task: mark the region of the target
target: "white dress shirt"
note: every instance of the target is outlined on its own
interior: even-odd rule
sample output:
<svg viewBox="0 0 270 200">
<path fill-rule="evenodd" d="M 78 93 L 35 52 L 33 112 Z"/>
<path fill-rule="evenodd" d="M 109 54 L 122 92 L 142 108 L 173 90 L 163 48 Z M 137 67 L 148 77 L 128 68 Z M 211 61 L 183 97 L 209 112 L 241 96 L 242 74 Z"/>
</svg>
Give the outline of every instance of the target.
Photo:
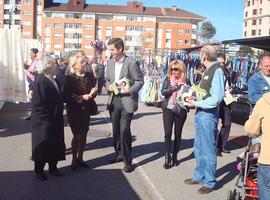
<svg viewBox="0 0 270 200">
<path fill-rule="evenodd" d="M 124 56 L 117 62 L 116 60 L 115 65 L 115 81 L 116 83 L 119 82 L 121 70 L 123 65 L 124 57 L 126 56 Z"/>
</svg>

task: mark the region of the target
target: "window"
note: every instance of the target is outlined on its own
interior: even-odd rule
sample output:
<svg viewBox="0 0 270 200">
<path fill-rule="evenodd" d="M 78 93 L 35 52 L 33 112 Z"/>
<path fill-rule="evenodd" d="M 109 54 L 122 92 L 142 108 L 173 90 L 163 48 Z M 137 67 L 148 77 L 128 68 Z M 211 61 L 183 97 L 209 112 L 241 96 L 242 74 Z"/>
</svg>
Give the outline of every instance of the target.
<svg viewBox="0 0 270 200">
<path fill-rule="evenodd" d="M 113 36 L 106 36 L 106 41 L 110 40 L 112 37 Z"/>
<path fill-rule="evenodd" d="M 248 17 L 248 11 L 245 12 L 245 17 Z"/>
<path fill-rule="evenodd" d="M 106 31 L 112 31 L 112 27 L 106 27 Z"/>
<path fill-rule="evenodd" d="M 53 26 L 55 28 L 62 28 L 62 24 L 58 23 L 54 23 Z"/>
<path fill-rule="evenodd" d="M 179 29 L 178 32 L 179 35 L 183 34 L 185 32 L 181 29 Z"/>
<path fill-rule="evenodd" d="M 31 36 L 32 35 L 30 31 L 23 31 L 22 35 L 25 36 Z"/>
<path fill-rule="evenodd" d="M 245 23 L 245 27 L 247 27 L 247 20 Z"/>
<path fill-rule="evenodd" d="M 260 37 L 261 33 L 261 29 L 258 30 L 258 34 Z"/>
<path fill-rule="evenodd" d="M 190 30 L 185 30 L 186 35 L 187 34 L 190 34 Z"/>
<path fill-rule="evenodd" d="M 46 33 L 45 36 L 45 38 L 50 38 L 52 36 L 48 33 Z"/>
<path fill-rule="evenodd" d="M 74 14 L 70 13 L 66 13 L 65 16 L 65 18 L 74 18 Z"/>
<path fill-rule="evenodd" d="M 98 31 L 102 31 L 102 26 L 97 26 L 96 30 Z"/>
<path fill-rule="evenodd" d="M 257 15 L 257 9 L 253 9 L 253 15 Z"/>
<path fill-rule="evenodd" d="M 132 41 L 132 36 L 129 36 L 129 35 L 125 37 L 125 41 Z"/>
<path fill-rule="evenodd" d="M 22 15 L 29 16 L 33 15 L 32 14 L 32 12 L 30 11 L 22 11 Z"/>
<path fill-rule="evenodd" d="M 15 25 L 20 25 L 20 20 L 15 19 L 17 20 L 15 20 Z"/>
<path fill-rule="evenodd" d="M 254 0 L 252 0 L 252 5 L 254 5 Z"/>
<path fill-rule="evenodd" d="M 51 18 L 52 17 L 52 13 L 45 13 L 46 18 Z"/>
<path fill-rule="evenodd" d="M 22 3 L 22 5 L 29 6 L 31 5 L 31 0 L 23 0 Z M 8 2 L 9 2 L 9 1 L 8 0 Z"/>
<path fill-rule="evenodd" d="M 51 24 L 45 24 L 45 28 L 50 28 L 51 26 Z"/>
<path fill-rule="evenodd" d="M 252 36 L 255 36 L 256 34 L 256 30 L 252 30 L 251 33 Z"/>
<path fill-rule="evenodd" d="M 84 29 L 90 30 L 93 29 L 94 26 L 90 24 L 85 24 L 84 27 Z"/>
<path fill-rule="evenodd" d="M 141 51 L 142 49 L 142 47 L 140 46 L 134 46 L 134 51 Z"/>
<path fill-rule="evenodd" d="M 244 37 L 248 36 L 247 35 L 247 31 L 244 32 Z"/>
<path fill-rule="evenodd" d="M 263 24 L 262 23 L 262 19 L 259 19 L 259 25 Z"/>
<path fill-rule="evenodd" d="M 251 6 L 250 5 L 250 1 L 247 1 L 247 7 Z"/>
<path fill-rule="evenodd" d="M 259 9 L 259 13 L 261 16 L 262 12 L 262 8 Z"/>
<path fill-rule="evenodd" d="M 81 29 L 82 25 L 81 23 L 65 23 L 65 28 L 76 29 Z"/>
<path fill-rule="evenodd" d="M 82 17 L 82 14 L 76 13 L 74 13 L 74 18 L 79 19 L 83 18 Z"/>
<path fill-rule="evenodd" d="M 252 20 L 252 25 L 256 25 L 256 20 Z"/>
<path fill-rule="evenodd" d="M 260 4 L 262 4 L 262 0 L 260 0 Z"/>
<path fill-rule="evenodd" d="M 4 14 L 10 14 L 10 11 L 8 9 L 4 9 Z"/>
<path fill-rule="evenodd" d="M 178 44 L 180 45 L 183 44 L 183 40 L 179 39 L 181 40 L 178 40 Z"/>
<path fill-rule="evenodd" d="M 143 40 L 147 43 L 149 43 L 154 42 L 154 38 L 146 38 Z"/>
<path fill-rule="evenodd" d="M 52 36 L 55 38 L 62 38 L 62 34 L 60 33 L 56 33 Z"/>
<path fill-rule="evenodd" d="M 190 40 L 185 40 L 185 44 L 190 44 Z"/>
<path fill-rule="evenodd" d="M 154 32 L 154 28 L 150 28 L 148 27 L 144 30 L 147 32 Z"/>
<path fill-rule="evenodd" d="M 126 31 L 136 31 L 140 32 L 143 31 L 143 26 L 126 26 Z"/>
<path fill-rule="evenodd" d="M 84 39 L 87 40 L 92 40 L 93 39 L 92 35 L 84 35 Z"/>
<path fill-rule="evenodd" d="M 10 1 L 8 0 L 4 0 L 4 4 L 10 4 Z"/>
</svg>

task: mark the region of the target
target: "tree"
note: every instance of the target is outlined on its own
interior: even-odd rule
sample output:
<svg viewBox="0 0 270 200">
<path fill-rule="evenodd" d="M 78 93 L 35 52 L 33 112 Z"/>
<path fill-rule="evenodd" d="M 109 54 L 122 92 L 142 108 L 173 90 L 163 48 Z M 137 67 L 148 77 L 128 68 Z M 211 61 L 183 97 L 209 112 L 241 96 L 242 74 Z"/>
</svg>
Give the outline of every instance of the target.
<svg viewBox="0 0 270 200">
<path fill-rule="evenodd" d="M 239 56 L 243 56 L 254 55 L 254 51 L 251 47 L 247 46 L 240 46 L 238 54 Z"/>
<path fill-rule="evenodd" d="M 202 39 L 207 42 L 209 42 L 211 38 L 213 38 L 216 33 L 216 29 L 210 21 L 206 21 L 202 23 L 200 31 L 200 34 L 199 34 Z"/>
</svg>

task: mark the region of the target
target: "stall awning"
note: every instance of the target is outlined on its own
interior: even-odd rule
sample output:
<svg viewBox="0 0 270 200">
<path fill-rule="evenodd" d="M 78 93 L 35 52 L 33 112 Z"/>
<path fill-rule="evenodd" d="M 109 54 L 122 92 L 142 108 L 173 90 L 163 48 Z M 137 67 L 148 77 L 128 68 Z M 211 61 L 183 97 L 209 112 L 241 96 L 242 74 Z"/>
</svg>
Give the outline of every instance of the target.
<svg viewBox="0 0 270 200">
<path fill-rule="evenodd" d="M 244 45 L 260 49 L 268 51 L 270 51 L 270 36 L 266 36 L 264 37 L 248 38 L 241 39 L 227 40 L 220 42 L 223 44 L 230 44 L 235 43 L 240 45 Z"/>
</svg>

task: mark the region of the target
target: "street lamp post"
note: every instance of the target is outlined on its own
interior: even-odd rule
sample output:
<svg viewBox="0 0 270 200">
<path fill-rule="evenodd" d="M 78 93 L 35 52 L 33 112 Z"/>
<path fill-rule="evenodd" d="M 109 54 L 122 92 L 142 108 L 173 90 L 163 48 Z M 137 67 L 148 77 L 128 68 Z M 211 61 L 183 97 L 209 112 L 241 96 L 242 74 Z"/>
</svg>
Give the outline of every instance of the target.
<svg viewBox="0 0 270 200">
<path fill-rule="evenodd" d="M 12 22 L 12 16 L 13 12 L 15 14 L 17 14 L 17 12 L 18 12 L 20 7 L 17 5 L 13 5 L 10 10 L 9 13 L 9 30 L 11 28 Z"/>
</svg>

